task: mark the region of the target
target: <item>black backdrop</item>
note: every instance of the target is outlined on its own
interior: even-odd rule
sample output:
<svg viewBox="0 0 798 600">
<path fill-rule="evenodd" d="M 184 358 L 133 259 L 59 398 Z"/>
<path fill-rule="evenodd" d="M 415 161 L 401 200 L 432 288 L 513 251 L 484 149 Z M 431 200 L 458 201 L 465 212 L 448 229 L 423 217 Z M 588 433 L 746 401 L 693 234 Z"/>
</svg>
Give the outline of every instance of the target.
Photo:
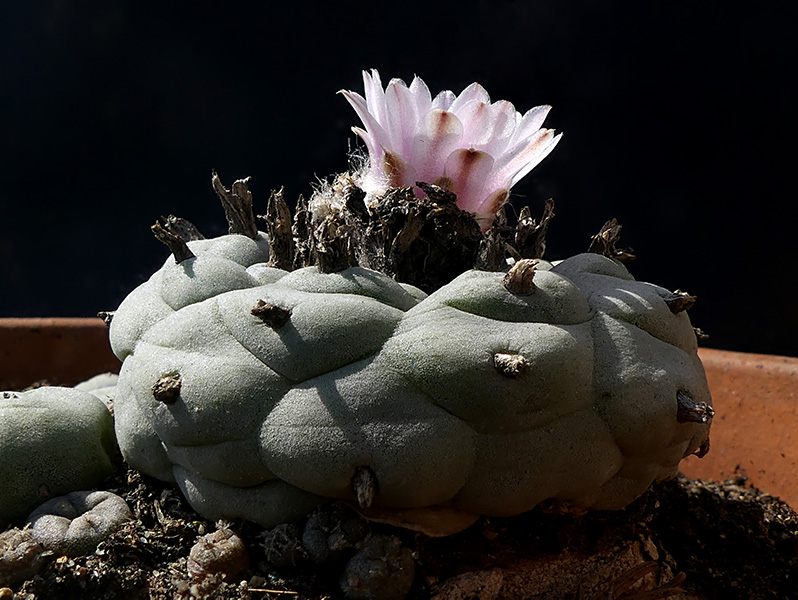
<svg viewBox="0 0 798 600">
<path fill-rule="evenodd" d="M 462 88 L 476 79 L 497 99 L 509 99 L 521 111 L 544 102 L 555 106 L 546 124 L 566 133 L 559 147 L 514 190 L 514 204 L 529 203 L 537 212 L 550 195 L 557 203 L 547 258 L 563 257 L 585 249 L 590 236 L 611 216 L 625 225 L 621 245 L 634 247 L 639 259 L 630 267 L 636 277 L 700 296 L 691 318 L 711 335 L 709 346 L 743 351 L 798 355 L 798 317 L 793 170 L 795 159 L 795 17 L 771 3 L 665 2 L 574 0 L 396 3 L 143 2 L 139 0 L 44 0 L 40 2 L 4 2 L 0 10 L 0 127 L 3 181 L 0 185 L 0 316 L 89 316 L 114 306 L 164 261 L 166 250 L 148 231 L 157 216 L 173 213 L 191 220 L 208 236 L 224 232 L 224 219 L 208 181 L 214 168 L 226 183 L 249 174 L 261 210 L 271 188 L 284 185 L 289 198 L 310 193 L 313 180 L 345 169 L 356 116 L 336 90 L 362 90 L 360 69 L 377 67 L 384 78 L 422 76 L 433 91 Z"/>
</svg>

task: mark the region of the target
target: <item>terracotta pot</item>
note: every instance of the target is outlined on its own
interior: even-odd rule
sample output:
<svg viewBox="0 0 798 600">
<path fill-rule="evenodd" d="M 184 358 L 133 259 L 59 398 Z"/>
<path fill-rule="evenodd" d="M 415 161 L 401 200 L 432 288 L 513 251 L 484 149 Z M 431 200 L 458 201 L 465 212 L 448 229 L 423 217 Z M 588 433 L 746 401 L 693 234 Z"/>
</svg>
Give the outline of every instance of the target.
<svg viewBox="0 0 798 600">
<path fill-rule="evenodd" d="M 746 474 L 753 485 L 770 494 L 779 497 L 794 507 L 798 507 L 798 480 L 794 477 L 798 469 L 798 358 L 732 352 L 702 349 L 699 353 L 706 370 L 715 409 L 715 416 L 710 434 L 711 450 L 704 458 L 690 457 L 682 462 L 681 469 L 687 476 L 699 479 L 724 480 L 739 472 Z"/>
<path fill-rule="evenodd" d="M 700 355 L 706 369 L 716 413 L 711 432 L 711 452 L 703 458 L 690 457 L 682 463 L 682 471 L 690 477 L 714 480 L 726 479 L 740 471 L 747 475 L 753 485 L 798 507 L 798 480 L 793 476 L 798 470 L 798 358 L 761 355 L 702 349 Z M 0 390 L 20 389 L 40 381 L 61 385 L 71 385 L 101 372 L 118 371 L 120 363 L 111 352 L 105 324 L 99 319 L 52 318 L 48 319 L 0 319 Z"/>
<path fill-rule="evenodd" d="M 45 382 L 52 385 L 73 385 L 96 374 L 109 371 L 118 372 L 121 364 L 111 352 L 106 324 L 100 318 L 21 318 L 17 319 L 0 319 L 0 390 L 18 390 L 39 382 Z"/>
</svg>

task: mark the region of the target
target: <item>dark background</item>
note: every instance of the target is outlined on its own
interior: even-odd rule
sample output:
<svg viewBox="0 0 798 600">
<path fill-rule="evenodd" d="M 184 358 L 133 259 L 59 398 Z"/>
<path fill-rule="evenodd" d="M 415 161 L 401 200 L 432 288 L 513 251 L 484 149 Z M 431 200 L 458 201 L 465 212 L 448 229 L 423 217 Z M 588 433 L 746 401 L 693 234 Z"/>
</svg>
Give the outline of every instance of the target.
<svg viewBox="0 0 798 600">
<path fill-rule="evenodd" d="M 795 228 L 795 15 L 771 3 L 598 1 L 310 3 L 302 2 L 156 3 L 133 0 L 4 2 L 0 10 L 0 121 L 2 182 L 0 186 L 0 316 L 92 316 L 99 310 L 111 309 L 163 262 L 168 252 L 148 231 L 157 216 L 172 213 L 190 219 L 208 236 L 224 233 L 225 219 L 208 182 L 214 168 L 226 184 L 249 174 L 260 213 L 270 190 L 284 184 L 288 198 L 309 194 L 314 180 L 345 169 L 357 117 L 337 91 L 342 88 L 362 91 L 361 69 L 377 67 L 384 78 L 422 76 L 433 91 L 462 88 L 476 79 L 495 99 L 509 99 L 521 112 L 544 102 L 555 106 L 545 125 L 566 133 L 558 148 L 514 190 L 514 205 L 529 203 L 537 214 L 550 195 L 557 203 L 547 258 L 556 259 L 581 251 L 606 219 L 615 216 L 625 226 L 621 245 L 634 247 L 639 259 L 630 266 L 635 277 L 699 295 L 691 320 L 710 334 L 709 347 L 797 356 L 798 315 Z"/>
</svg>

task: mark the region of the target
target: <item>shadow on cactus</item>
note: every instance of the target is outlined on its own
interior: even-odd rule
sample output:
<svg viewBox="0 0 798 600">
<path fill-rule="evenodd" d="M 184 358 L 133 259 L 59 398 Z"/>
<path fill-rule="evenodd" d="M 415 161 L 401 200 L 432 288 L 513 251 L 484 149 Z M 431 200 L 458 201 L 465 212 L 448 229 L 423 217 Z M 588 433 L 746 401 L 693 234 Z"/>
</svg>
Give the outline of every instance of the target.
<svg viewBox="0 0 798 600">
<path fill-rule="evenodd" d="M 552 498 L 580 508 L 622 508 L 657 480 L 674 476 L 682 457 L 707 452 L 712 403 L 687 312 L 695 297 L 634 280 L 623 264 L 632 254 L 616 248 L 620 227 L 612 220 L 591 240 L 590 251 L 552 264 L 543 259 L 546 232 L 554 212 L 549 200 L 539 220 L 525 207 L 511 226 L 501 209 L 511 187 L 552 149 L 560 137 L 540 127 L 549 107 L 539 107 L 522 116 L 507 102 L 491 103 L 481 86 L 470 86 L 458 97 L 447 91 L 434 99 L 418 77 L 410 86 L 394 79 L 384 91 L 375 72 L 365 74 L 366 96 L 344 92 L 367 128 L 355 130 L 366 141 L 369 163 L 324 185 L 306 202 L 300 198 L 293 216 L 281 192 L 271 193 L 259 232 L 247 179 L 226 188 L 214 173 L 212 184 L 224 205 L 231 233 L 207 240 L 188 222 L 170 215 L 152 228 L 174 255 L 120 305 L 109 325 L 113 350 L 123 362 L 115 402 L 116 433 L 124 457 L 134 469 L 177 484 L 194 508 L 207 519 L 244 518 L 268 527 L 305 516 L 319 504 L 334 499 L 352 504 L 366 517 L 442 536 L 465 528 L 482 515 L 509 517 Z"/>
</svg>

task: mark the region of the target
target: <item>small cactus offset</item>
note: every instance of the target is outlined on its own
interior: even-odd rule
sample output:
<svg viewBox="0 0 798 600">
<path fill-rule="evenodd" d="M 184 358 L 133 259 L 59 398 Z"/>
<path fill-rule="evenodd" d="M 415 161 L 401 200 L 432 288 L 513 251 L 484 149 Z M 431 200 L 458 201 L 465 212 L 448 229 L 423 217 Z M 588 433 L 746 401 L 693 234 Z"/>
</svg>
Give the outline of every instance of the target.
<svg viewBox="0 0 798 600">
<path fill-rule="evenodd" d="M 268 528 L 308 514 L 321 502 L 332 499 L 348 502 L 366 516 L 444 535 L 467 526 L 480 515 L 506 516 L 521 513 L 550 498 L 587 508 L 621 508 L 645 491 L 653 481 L 675 475 L 682 457 L 706 452 L 713 413 L 706 378 L 696 350 L 696 334 L 687 314 L 696 297 L 635 280 L 623 264 L 632 253 L 614 248 L 621 227 L 611 220 L 593 240 L 590 251 L 553 264 L 542 259 L 553 204 L 549 201 L 539 224 L 526 208 L 513 228 L 500 211 L 512 185 L 552 149 L 560 137 L 539 128 L 549 107 L 537 107 L 522 117 L 508 104 L 490 103 L 482 87 L 432 100 L 420 79 L 408 87 L 394 79 L 384 93 L 375 71 L 366 75 L 367 98 L 345 93 L 369 130 L 356 130 L 368 146 L 371 162 L 362 172 L 341 176 L 298 206 L 289 232 L 290 214 L 280 191 L 270 197 L 264 234 L 255 228 L 247 180 L 238 181 L 229 192 L 214 175 L 214 187 L 224 203 L 232 233 L 215 239 L 200 239 L 194 230 L 171 216 L 156 234 L 176 254 L 121 304 L 110 322 L 111 345 L 123 363 L 115 398 L 116 435 L 124 457 L 134 469 L 177 484 L 194 508 L 208 519 L 246 518 Z M 413 94 L 432 122 L 460 131 L 453 122 L 491 107 L 494 119 L 515 118 L 510 138 L 464 149 L 451 143 L 448 156 L 426 172 L 398 150 L 403 144 L 369 112 Z M 503 155 L 513 146 L 525 159 Z"/>
<path fill-rule="evenodd" d="M 0 392 L 0 472 L 2 479 L 0 490 L 0 528 L 25 516 L 40 504 L 56 496 L 97 485 L 114 470 L 113 460 L 116 450 L 113 419 L 107 407 L 99 397 L 88 391 L 54 386 L 44 386 L 20 392 Z"/>
</svg>

